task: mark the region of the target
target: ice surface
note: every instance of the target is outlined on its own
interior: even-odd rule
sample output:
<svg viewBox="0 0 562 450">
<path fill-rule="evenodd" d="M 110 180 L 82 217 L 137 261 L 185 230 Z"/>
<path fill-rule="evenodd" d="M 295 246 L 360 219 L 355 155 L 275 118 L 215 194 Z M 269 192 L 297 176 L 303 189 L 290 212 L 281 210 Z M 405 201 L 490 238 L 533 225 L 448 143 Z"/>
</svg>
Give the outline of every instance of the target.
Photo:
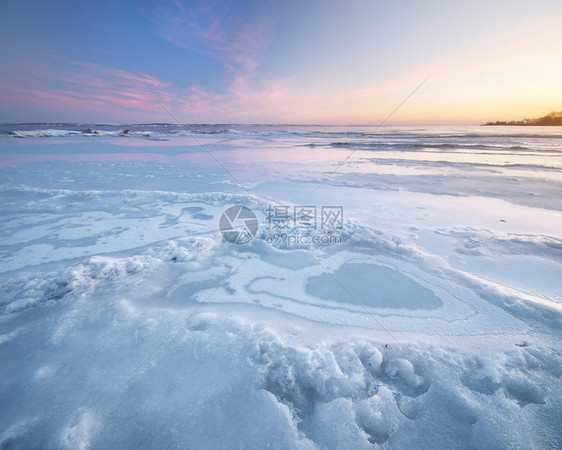
<svg viewBox="0 0 562 450">
<path fill-rule="evenodd" d="M 61 124 L 40 126 L 2 126 L 0 158 L 0 448 L 478 448 L 554 448 L 562 446 L 562 343 L 562 220 L 561 133 L 555 130 L 385 127 L 373 138 L 368 128 L 195 126 L 190 129 L 227 168 L 234 180 L 182 130 L 166 125 L 115 125 Z M 325 226 L 323 234 L 341 237 L 341 243 L 313 244 L 314 229 L 298 230 L 299 242 L 272 241 L 267 219 L 271 205 L 342 205 L 345 211 L 342 227 Z M 255 238 L 247 245 L 231 245 L 220 238 L 219 217 L 231 205 L 245 205 L 255 212 L 261 225 Z M 336 173 L 315 191 L 319 183 L 337 167 Z M 337 169 L 338 163 L 355 150 L 353 157 Z"/>
<path fill-rule="evenodd" d="M 327 273 L 309 279 L 307 286 L 308 292 L 318 297 L 335 301 L 350 301 L 354 298 L 363 305 L 382 308 L 429 309 L 436 309 L 444 304 L 432 291 L 417 283 L 397 270 L 371 264 L 346 263 L 332 274 L 338 279 L 345 279 L 349 284 L 349 294 Z"/>
</svg>

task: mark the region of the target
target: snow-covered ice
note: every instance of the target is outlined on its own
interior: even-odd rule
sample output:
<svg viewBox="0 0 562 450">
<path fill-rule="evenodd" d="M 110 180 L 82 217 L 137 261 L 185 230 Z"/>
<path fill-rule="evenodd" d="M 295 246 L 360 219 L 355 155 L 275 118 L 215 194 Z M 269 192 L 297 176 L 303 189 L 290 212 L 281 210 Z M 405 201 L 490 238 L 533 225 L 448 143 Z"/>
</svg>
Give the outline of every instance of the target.
<svg viewBox="0 0 562 450">
<path fill-rule="evenodd" d="M 368 127 L 191 126 L 205 150 L 183 128 L 171 126 L 64 125 L 1 125 L 0 151 L 0 447 L 15 448 L 554 448 L 562 446 L 562 133 L 558 128 L 385 127 L 370 137 Z M 285 233 L 271 227 L 271 207 L 296 208 L 343 207 L 342 225 L 307 227 Z M 224 209 L 243 204 L 255 212 L 260 224 L 256 237 L 244 246 L 222 240 L 218 221 Z M 207 152 L 224 164 L 224 171 Z"/>
</svg>

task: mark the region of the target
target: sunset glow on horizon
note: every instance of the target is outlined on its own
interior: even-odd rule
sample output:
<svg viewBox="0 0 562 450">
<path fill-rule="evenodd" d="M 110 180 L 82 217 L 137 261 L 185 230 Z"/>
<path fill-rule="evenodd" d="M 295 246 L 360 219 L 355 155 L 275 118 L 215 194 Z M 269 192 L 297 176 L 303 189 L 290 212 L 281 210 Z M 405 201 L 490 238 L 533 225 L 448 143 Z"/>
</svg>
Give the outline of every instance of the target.
<svg viewBox="0 0 562 450">
<path fill-rule="evenodd" d="M 2 63 L 0 71 L 0 122 L 174 122 L 158 101 L 181 123 L 206 123 L 377 124 L 393 111 L 423 80 L 428 79 L 389 120 L 388 124 L 476 124 L 498 120 L 513 120 L 540 116 L 562 108 L 562 4 L 557 1 L 450 2 L 376 1 L 284 3 L 259 1 L 194 3 L 175 0 L 164 2 L 59 2 L 55 5 L 29 1 L 3 5 L 4 24 L 0 32 Z"/>
</svg>

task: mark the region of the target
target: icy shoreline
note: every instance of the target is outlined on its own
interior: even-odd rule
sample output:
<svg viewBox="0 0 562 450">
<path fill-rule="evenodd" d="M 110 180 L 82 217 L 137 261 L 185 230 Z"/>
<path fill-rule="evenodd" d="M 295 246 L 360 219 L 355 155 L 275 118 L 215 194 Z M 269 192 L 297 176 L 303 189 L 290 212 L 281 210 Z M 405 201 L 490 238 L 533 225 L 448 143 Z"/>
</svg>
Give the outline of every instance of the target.
<svg viewBox="0 0 562 450">
<path fill-rule="evenodd" d="M 0 140 L 1 156 L 16 158 L 0 166 L 0 255 L 0 446 L 61 448 L 152 447 L 390 448 L 557 447 L 562 441 L 559 425 L 562 414 L 562 296 L 562 181 L 556 168 L 562 152 L 559 138 L 477 136 L 463 139 L 474 146 L 407 148 L 415 136 L 389 132 L 365 150 L 363 129 L 353 135 L 290 134 L 274 130 L 252 135 L 221 133 L 200 136 L 205 146 L 252 192 L 245 192 L 186 136 L 170 136 L 167 142 L 132 137 L 56 137 Z M 267 212 L 275 205 L 342 205 L 345 217 L 342 227 L 321 232 L 342 237 L 338 244 L 271 242 Z M 247 245 L 231 245 L 220 237 L 218 218 L 227 207 L 239 204 L 252 209 L 261 223 L 256 237 Z M 356 152 L 314 196 L 309 193 L 352 150 Z M 492 156 L 478 153 L 485 144 L 499 148 Z M 443 129 L 427 129 L 421 135 L 439 136 Z M 300 230 L 299 237 L 312 237 L 314 230 Z M 523 143 L 527 150 L 510 148 Z"/>
</svg>

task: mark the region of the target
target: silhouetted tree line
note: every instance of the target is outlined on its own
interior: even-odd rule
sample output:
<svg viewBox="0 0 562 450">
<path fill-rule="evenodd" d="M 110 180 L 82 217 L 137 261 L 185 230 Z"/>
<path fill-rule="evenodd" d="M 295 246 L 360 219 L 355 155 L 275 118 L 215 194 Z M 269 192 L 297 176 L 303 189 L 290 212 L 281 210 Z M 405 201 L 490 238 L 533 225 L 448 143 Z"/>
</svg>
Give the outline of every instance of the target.
<svg viewBox="0 0 562 450">
<path fill-rule="evenodd" d="M 504 121 L 488 122 L 483 125 L 488 126 L 551 126 L 562 126 L 562 111 L 554 111 L 543 117 L 532 119 L 525 119 L 518 121 Z"/>
</svg>

